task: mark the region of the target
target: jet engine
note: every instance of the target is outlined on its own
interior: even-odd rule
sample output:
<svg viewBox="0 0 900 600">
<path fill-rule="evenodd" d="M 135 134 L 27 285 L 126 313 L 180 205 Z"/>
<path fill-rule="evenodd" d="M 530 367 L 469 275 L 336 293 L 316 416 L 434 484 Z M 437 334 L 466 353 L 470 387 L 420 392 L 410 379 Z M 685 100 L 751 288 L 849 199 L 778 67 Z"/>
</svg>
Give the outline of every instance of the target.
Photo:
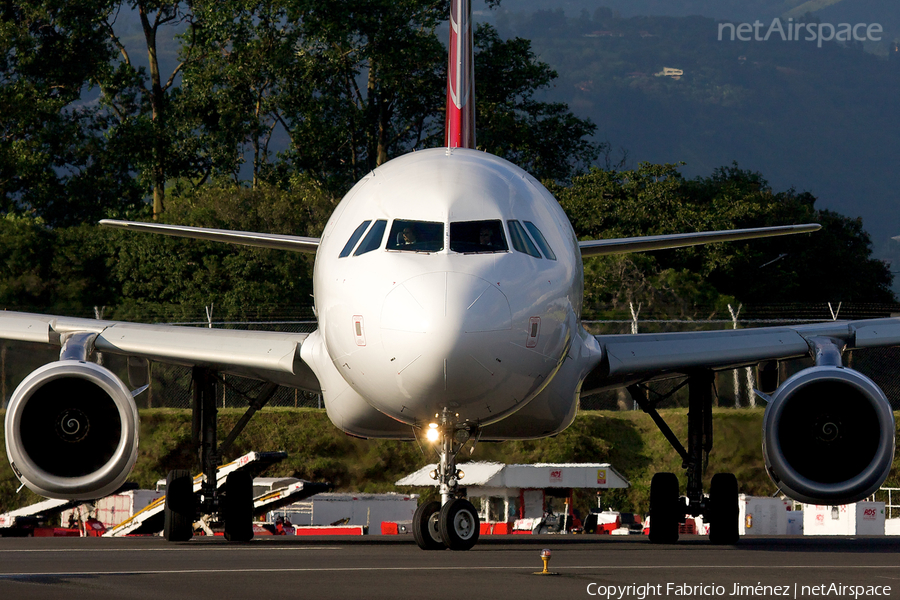
<svg viewBox="0 0 900 600">
<path fill-rule="evenodd" d="M 39 495 L 54 498 L 91 500 L 110 494 L 121 486 L 132 469 L 137 456 L 139 424 L 138 412 L 131 393 L 120 379 L 107 369 L 94 363 L 75 360 L 61 360 L 46 365 L 34 371 L 17 387 L 10 401 L 5 418 L 6 447 L 11 466 L 21 481 Z"/>
<path fill-rule="evenodd" d="M 769 400 L 763 423 L 763 450 L 768 474 L 783 492 L 796 500 L 816 504 L 846 504 L 861 500 L 872 494 L 886 479 L 892 464 L 895 442 L 895 427 L 892 409 L 881 389 L 869 378 L 854 370 L 837 366 L 820 365 L 803 370 L 784 382 Z"/>
</svg>

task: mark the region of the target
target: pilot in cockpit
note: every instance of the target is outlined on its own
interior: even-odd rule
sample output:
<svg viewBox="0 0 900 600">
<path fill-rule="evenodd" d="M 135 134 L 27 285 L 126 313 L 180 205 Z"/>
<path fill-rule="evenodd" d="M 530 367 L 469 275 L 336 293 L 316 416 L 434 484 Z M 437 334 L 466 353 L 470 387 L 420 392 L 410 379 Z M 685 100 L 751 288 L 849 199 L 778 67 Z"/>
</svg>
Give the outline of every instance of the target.
<svg viewBox="0 0 900 600">
<path fill-rule="evenodd" d="M 493 248 L 494 246 L 492 229 L 486 226 L 482 227 L 479 233 L 479 243 L 481 247 L 488 248 Z"/>
<path fill-rule="evenodd" d="M 395 250 L 426 253 L 437 252 L 443 249 L 443 232 L 444 224 L 440 222 L 414 221 L 395 219 L 393 223 L 386 248 L 388 250 Z"/>
<path fill-rule="evenodd" d="M 410 226 L 406 226 L 402 231 L 399 237 L 398 242 L 399 246 L 409 246 L 415 244 L 417 240 L 416 235 L 414 229 Z"/>
</svg>

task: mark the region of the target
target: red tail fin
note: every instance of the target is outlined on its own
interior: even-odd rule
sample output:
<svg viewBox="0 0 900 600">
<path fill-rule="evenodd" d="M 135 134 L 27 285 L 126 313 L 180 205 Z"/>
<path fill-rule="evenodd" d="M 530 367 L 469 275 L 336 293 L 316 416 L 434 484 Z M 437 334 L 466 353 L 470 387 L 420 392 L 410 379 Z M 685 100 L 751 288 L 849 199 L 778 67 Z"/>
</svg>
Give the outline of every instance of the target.
<svg viewBox="0 0 900 600">
<path fill-rule="evenodd" d="M 446 144 L 449 147 L 475 148 L 475 111 L 473 35 L 471 19 L 471 0 L 451 0 L 449 59 L 447 87 Z"/>
</svg>

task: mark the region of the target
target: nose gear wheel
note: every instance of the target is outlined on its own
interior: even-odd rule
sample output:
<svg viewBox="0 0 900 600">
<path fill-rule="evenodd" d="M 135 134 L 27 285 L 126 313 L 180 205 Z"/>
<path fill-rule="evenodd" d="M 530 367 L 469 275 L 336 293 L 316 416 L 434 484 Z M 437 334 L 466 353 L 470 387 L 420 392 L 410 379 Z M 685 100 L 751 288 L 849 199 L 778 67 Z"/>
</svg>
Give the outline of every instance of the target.
<svg viewBox="0 0 900 600">
<path fill-rule="evenodd" d="M 418 546 L 425 550 L 442 550 L 446 548 L 442 540 L 440 529 L 438 524 L 441 507 L 440 503 L 436 501 L 432 501 L 418 507 L 415 513 L 412 525 L 414 538 Z"/>
<path fill-rule="evenodd" d="M 445 545 L 452 550 L 470 550 L 478 540 L 480 532 L 480 523 L 477 512 L 472 504 L 465 499 L 458 498 L 448 501 L 441 509 L 439 520 L 441 535 Z"/>
</svg>

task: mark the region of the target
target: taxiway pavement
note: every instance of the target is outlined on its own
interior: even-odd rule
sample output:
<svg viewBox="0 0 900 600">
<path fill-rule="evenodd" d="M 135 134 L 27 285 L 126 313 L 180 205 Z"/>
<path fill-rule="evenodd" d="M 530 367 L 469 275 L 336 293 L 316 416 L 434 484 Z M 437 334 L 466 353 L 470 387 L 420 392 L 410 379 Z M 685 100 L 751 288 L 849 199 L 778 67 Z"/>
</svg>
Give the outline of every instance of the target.
<svg viewBox="0 0 900 600">
<path fill-rule="evenodd" d="M 259 537 L 246 544 L 231 544 L 219 538 L 196 538 L 190 542 L 170 544 L 158 538 L 97 539 L 59 538 L 0 538 L 0 598 L 22 600 L 31 598 L 100 599 L 318 599 L 472 599 L 643 598 L 767 598 L 778 597 L 801 598 L 854 598 L 853 589 L 845 588 L 843 594 L 824 594 L 832 584 L 863 587 L 857 598 L 900 598 L 900 539 L 891 537 L 855 538 L 792 537 L 744 538 L 735 546 L 711 546 L 706 538 L 686 536 L 676 546 L 652 546 L 645 537 L 585 536 L 510 536 L 483 538 L 472 551 L 420 551 L 409 536 L 349 538 Z M 557 576 L 534 575 L 541 570 L 541 549 L 552 549 L 550 568 Z"/>
</svg>

